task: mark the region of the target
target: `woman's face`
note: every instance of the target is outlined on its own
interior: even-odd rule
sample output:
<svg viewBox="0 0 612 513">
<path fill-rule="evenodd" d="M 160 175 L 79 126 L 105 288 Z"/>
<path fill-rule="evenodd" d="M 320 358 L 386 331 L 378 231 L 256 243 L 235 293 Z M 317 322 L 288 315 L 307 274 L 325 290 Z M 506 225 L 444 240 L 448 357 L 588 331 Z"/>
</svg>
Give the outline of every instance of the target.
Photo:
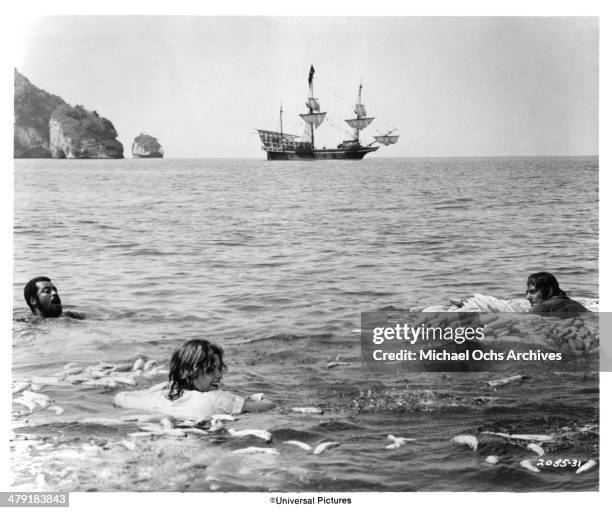
<svg viewBox="0 0 612 513">
<path fill-rule="evenodd" d="M 222 371 L 218 355 L 214 355 L 214 366 L 212 370 L 203 370 L 192 383 L 195 389 L 201 392 L 206 392 L 218 389 L 222 380 Z"/>
</svg>

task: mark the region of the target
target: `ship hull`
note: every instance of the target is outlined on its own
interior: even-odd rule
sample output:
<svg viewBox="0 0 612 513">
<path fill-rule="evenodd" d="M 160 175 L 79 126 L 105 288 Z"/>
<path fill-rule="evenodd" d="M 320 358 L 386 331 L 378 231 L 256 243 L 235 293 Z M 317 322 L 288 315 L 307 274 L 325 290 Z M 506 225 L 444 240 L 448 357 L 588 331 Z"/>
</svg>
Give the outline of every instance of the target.
<svg viewBox="0 0 612 513">
<path fill-rule="evenodd" d="M 362 160 L 366 154 L 376 151 L 379 147 L 362 147 L 360 148 L 348 150 L 344 149 L 316 149 L 310 152 L 282 151 L 267 151 L 267 156 L 268 160 Z"/>
</svg>

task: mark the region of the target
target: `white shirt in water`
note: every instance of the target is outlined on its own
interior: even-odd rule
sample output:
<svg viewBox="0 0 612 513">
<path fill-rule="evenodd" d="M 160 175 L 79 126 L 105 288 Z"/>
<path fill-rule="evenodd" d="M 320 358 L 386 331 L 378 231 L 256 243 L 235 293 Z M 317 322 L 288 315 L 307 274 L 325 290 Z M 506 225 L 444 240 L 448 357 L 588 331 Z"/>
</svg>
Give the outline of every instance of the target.
<svg viewBox="0 0 612 513">
<path fill-rule="evenodd" d="M 146 390 L 119 392 L 114 399 L 114 405 L 121 407 L 153 412 L 160 412 L 178 419 L 191 420 L 198 422 L 209 419 L 216 414 L 236 414 L 242 412 L 245 399 L 226 391 L 218 390 L 206 392 L 201 392 L 194 390 L 185 390 L 179 399 L 172 401 L 166 397 L 167 392 L 166 383 L 160 383 Z"/>
</svg>

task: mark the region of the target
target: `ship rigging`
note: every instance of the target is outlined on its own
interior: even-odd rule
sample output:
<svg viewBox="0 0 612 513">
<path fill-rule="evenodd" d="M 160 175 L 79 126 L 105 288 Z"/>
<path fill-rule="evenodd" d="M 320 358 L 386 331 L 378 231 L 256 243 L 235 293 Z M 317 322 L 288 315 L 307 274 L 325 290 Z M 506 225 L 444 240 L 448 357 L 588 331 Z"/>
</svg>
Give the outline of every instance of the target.
<svg viewBox="0 0 612 513">
<path fill-rule="evenodd" d="M 374 143 L 388 145 L 397 143 L 399 135 L 395 134 L 391 135 L 395 130 L 374 137 L 373 141 L 365 146 L 360 143 L 360 131 L 369 126 L 375 118 L 367 115 L 366 108 L 362 101 L 362 82 L 359 86 L 357 98 L 353 111 L 356 117 L 349 119 L 344 119 L 348 126 L 353 129 L 352 139 L 342 141 L 335 149 L 315 148 L 315 130 L 325 121 L 327 112 L 322 112 L 319 101 L 314 95 L 314 67 L 311 65 L 308 77 L 309 96 L 306 102 L 307 112 L 299 115 L 304 123 L 304 132 L 302 136 L 290 134 L 283 132 L 283 108 L 281 103 L 280 112 L 280 132 L 257 129 L 262 145 L 262 149 L 266 151 L 268 160 L 320 160 L 341 159 L 360 160 L 367 154 L 378 150 L 380 146 L 373 146 Z"/>
</svg>

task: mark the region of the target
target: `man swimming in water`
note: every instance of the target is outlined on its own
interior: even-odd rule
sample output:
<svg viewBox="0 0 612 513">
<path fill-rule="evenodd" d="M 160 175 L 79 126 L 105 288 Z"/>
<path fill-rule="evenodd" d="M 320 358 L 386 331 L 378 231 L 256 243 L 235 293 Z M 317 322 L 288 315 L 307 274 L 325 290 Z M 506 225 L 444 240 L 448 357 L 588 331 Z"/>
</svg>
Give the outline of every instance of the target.
<svg viewBox="0 0 612 513">
<path fill-rule="evenodd" d="M 588 312 L 588 309 L 578 302 L 569 298 L 564 291 L 560 289 L 557 279 L 551 273 L 545 272 L 538 272 L 530 275 L 527 280 L 527 284 L 526 297 L 532 306 L 531 312 L 540 314 L 555 313 L 571 313 Z"/>
<path fill-rule="evenodd" d="M 40 276 L 29 281 L 24 288 L 24 298 L 31 311 L 35 316 L 48 317 L 59 317 L 62 313 L 62 307 L 61 300 L 56 288 L 48 277 Z M 84 319 L 84 315 L 77 312 L 66 311 L 63 315 L 77 319 Z"/>
</svg>

